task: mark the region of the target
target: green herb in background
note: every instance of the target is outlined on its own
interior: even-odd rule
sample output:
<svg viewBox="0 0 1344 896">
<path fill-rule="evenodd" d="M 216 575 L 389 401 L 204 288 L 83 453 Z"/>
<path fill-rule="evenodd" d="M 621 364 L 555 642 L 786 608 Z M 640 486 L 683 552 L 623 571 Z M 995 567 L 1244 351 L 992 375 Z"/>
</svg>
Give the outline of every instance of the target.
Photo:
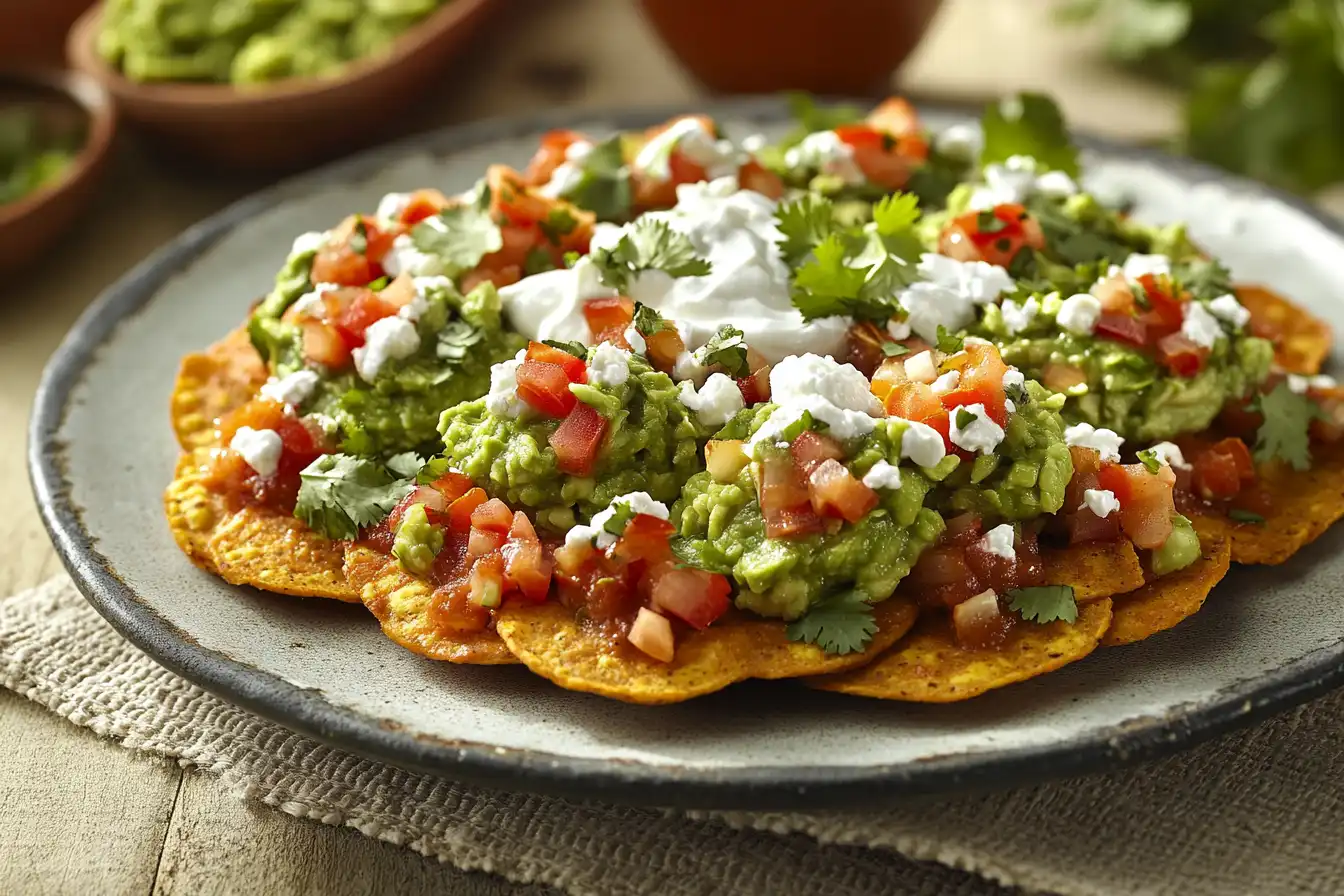
<svg viewBox="0 0 1344 896">
<path fill-rule="evenodd" d="M 69 141 L 55 139 L 43 133 L 40 116 L 37 109 L 29 106 L 11 106 L 0 110 L 0 205 L 13 202 L 63 176 L 73 159 L 75 147 L 66 145 Z"/>
<path fill-rule="evenodd" d="M 1059 11 L 1065 21 L 1104 21 L 1110 54 L 1117 60 L 1188 90 L 1180 150 L 1222 166 L 1299 192 L 1310 192 L 1344 179 L 1344 13 L 1344 4 L 1333 0 L 1064 0 Z"/>
</svg>

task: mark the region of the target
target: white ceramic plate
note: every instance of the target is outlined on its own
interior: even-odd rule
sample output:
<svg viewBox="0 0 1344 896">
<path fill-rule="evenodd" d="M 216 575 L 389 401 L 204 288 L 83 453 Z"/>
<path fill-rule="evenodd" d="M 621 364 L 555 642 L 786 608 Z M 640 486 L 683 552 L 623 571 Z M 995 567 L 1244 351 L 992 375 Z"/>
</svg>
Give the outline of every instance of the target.
<svg viewBox="0 0 1344 896">
<path fill-rule="evenodd" d="M 193 568 L 173 545 L 161 510 L 161 494 L 178 455 L 165 412 L 178 359 L 234 327 L 269 284 L 295 233 L 323 227 L 391 191 L 433 185 L 449 193 L 468 188 L 490 161 L 524 164 L 542 130 L 565 124 L 598 133 L 662 120 L 672 109 L 585 117 L 581 122 L 557 115 L 452 128 L 365 155 L 292 181 L 237 204 L 185 233 L 111 288 L 80 320 L 50 363 L 40 388 L 31 431 L 30 467 L 42 513 L 65 562 L 86 595 L 121 632 L 163 664 L 224 697 L 326 742 L 404 766 L 502 786 L 632 802 L 727 807 L 837 806 L 893 799 L 907 792 L 1008 784 L 1095 768 L 1170 751 L 1307 698 L 1344 679 L 1343 526 L 1281 568 L 1237 568 L 1214 592 L 1202 613 L 1170 632 L 1131 647 L 1105 650 L 1059 672 L 955 706 L 914 706 L 811 692 L 787 683 L 751 683 L 680 706 L 646 709 L 561 690 L 517 667 L 458 667 L 425 660 L 392 644 L 362 608 L 233 588 Z M 1344 328 L 1344 308 L 1335 297 L 1344 263 L 1344 239 L 1335 226 L 1288 197 L 1187 162 L 1095 142 L 1089 144 L 1098 184 L 1132 194 L 1141 218 L 1190 220 L 1195 236 L 1230 263 L 1239 280 L 1267 282 Z M 711 105 L 708 111 L 737 130 L 785 128 L 782 103 L 754 100 Z M 927 118 L 937 128 L 966 116 L 929 108 Z"/>
</svg>

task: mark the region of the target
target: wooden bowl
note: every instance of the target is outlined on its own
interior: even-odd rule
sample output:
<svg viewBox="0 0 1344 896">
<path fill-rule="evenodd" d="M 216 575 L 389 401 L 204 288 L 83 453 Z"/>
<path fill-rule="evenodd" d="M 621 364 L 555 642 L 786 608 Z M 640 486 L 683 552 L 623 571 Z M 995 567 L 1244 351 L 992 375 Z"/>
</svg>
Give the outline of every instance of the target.
<svg viewBox="0 0 1344 896">
<path fill-rule="evenodd" d="M 43 121 L 56 128 L 82 131 L 82 148 L 61 178 L 10 203 L 0 205 L 0 272 L 11 272 L 32 260 L 65 232 L 90 203 L 97 183 L 105 168 L 116 129 L 116 114 L 112 99 L 96 81 L 81 74 L 57 69 L 17 67 L 0 69 L 0 105 L 37 101 Z"/>
<path fill-rule="evenodd" d="M 64 63 L 66 35 L 72 24 L 91 4 L 94 0 L 0 0 L 0 58 L 9 62 L 22 61 L 60 67 Z"/>
<path fill-rule="evenodd" d="M 833 95 L 857 95 L 884 92 L 891 75 L 920 43 L 942 0 L 677 0 L 642 0 L 643 11 L 673 53 L 691 73 L 709 88 L 724 92 L 757 93 L 794 89 Z"/>
<path fill-rule="evenodd" d="M 114 97 L 123 116 L 162 144 L 164 149 L 219 167 L 246 170 L 273 170 L 294 168 L 343 154 L 380 138 L 376 123 L 404 110 L 473 34 L 499 0 L 453 0 L 404 34 L 382 54 L 352 63 L 332 78 L 292 78 L 270 84 L 241 87 L 225 84 L 175 83 L 139 83 L 126 77 L 97 54 L 96 39 L 101 23 L 102 4 L 91 7 L 70 29 L 65 50 L 72 66 L 98 80 Z"/>
</svg>

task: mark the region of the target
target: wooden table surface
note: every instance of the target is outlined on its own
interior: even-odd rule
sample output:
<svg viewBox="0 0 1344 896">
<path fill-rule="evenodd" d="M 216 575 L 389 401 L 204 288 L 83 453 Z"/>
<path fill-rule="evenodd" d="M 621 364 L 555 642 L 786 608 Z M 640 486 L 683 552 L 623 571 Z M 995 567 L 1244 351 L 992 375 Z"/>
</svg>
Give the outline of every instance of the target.
<svg viewBox="0 0 1344 896">
<path fill-rule="evenodd" d="M 231 893 L 542 893 L 545 888 L 515 888 L 487 875 L 467 875 L 359 834 L 245 804 L 227 795 L 210 776 L 141 757 L 57 718 L 11 692 L 0 691 L 0 893 L 160 894 Z M 151 250 L 261 182 L 164 174 L 126 139 L 99 204 L 82 226 L 24 278 L 0 285 L 0 504 L 0 596 L 37 584 L 61 570 L 34 509 L 24 466 L 24 439 L 29 404 L 43 365 L 72 321 L 98 293 Z M 588 107 L 693 101 L 700 95 L 648 32 L 630 0 L 516 0 L 426 102 L 425 126 L 565 105 Z M 1177 115 L 1174 98 L 1164 90 L 1119 76 L 1101 61 L 1094 36 L 1061 31 L 1048 22 L 1048 0 L 951 0 L 900 86 L 918 99 L 980 99 L 1004 90 L 1031 88 L 1054 92 L 1076 125 L 1094 131 L 1143 139 L 1169 134 Z"/>
</svg>

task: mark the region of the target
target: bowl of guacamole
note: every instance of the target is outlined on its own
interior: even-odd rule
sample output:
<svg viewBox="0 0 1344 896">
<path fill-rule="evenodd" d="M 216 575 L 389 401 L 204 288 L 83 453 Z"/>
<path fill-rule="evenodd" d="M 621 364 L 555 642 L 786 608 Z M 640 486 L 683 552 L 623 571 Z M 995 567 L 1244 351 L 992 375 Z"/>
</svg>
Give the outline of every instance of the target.
<svg viewBox="0 0 1344 896">
<path fill-rule="evenodd" d="M 115 97 L 124 115 L 178 158 L 199 160 L 215 167 L 274 170 L 296 168 L 339 155 L 379 138 L 382 131 L 369 125 L 408 106 L 472 34 L 498 0 L 235 0 L 226 4 L 206 0 L 107 0 L 94 6 L 70 29 L 66 52 L 73 66 L 99 80 Z"/>
</svg>

